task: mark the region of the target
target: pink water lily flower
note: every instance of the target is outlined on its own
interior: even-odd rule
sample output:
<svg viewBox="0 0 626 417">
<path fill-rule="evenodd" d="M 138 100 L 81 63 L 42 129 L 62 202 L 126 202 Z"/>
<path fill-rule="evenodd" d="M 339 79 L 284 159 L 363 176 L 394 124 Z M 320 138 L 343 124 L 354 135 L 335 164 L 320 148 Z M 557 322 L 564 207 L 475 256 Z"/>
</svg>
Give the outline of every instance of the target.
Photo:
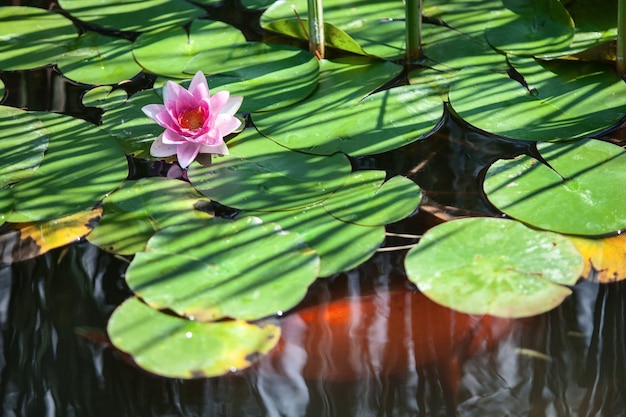
<svg viewBox="0 0 626 417">
<path fill-rule="evenodd" d="M 178 163 L 183 169 L 187 168 L 199 153 L 207 153 L 225 155 L 229 153 L 223 138 L 234 131 L 242 124 L 234 115 L 241 105 L 243 98 L 239 96 L 230 97 L 229 91 L 221 91 L 211 96 L 206 79 L 203 73 L 199 70 L 194 76 L 189 86 L 188 90 L 176 83 L 168 81 L 163 89 L 164 104 L 151 104 L 143 107 L 142 111 L 166 130 L 152 144 L 150 151 L 151 155 L 158 157 L 177 155 Z"/>
</svg>

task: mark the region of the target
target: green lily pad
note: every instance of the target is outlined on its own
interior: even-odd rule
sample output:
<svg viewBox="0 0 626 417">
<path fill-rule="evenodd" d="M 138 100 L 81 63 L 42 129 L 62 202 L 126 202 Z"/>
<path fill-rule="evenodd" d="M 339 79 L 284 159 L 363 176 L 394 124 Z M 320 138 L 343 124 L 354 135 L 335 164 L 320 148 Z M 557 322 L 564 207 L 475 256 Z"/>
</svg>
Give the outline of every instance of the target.
<svg viewBox="0 0 626 417">
<path fill-rule="evenodd" d="M 70 20 L 60 14 L 49 12 L 41 8 L 8 6 L 0 8 L 0 60 L 1 70 L 22 70 L 36 68 L 55 63 L 59 56 L 66 51 L 67 45 L 77 37 L 77 30 Z"/>
<path fill-rule="evenodd" d="M 253 42 L 249 42 L 238 45 L 226 45 L 222 47 L 207 48 L 206 52 L 199 53 L 188 61 L 184 71 L 192 75 L 201 70 L 204 74 L 212 74 L 208 81 L 212 91 L 228 90 L 231 94 L 245 96 L 241 109 L 245 112 L 275 110 L 300 101 L 311 94 L 317 88 L 319 72 L 318 60 L 309 52 L 288 46 Z"/>
<path fill-rule="evenodd" d="M 264 222 L 271 222 L 279 224 L 283 229 L 299 233 L 310 247 L 316 251 L 320 258 L 320 277 L 327 277 L 356 267 L 370 258 L 383 243 L 385 236 L 385 228 L 381 226 L 368 227 L 342 221 L 328 213 L 320 203 L 302 209 L 266 212 L 244 212 L 243 215 L 252 215 L 260 217 Z"/>
<path fill-rule="evenodd" d="M 29 177 L 38 169 L 48 145 L 48 136 L 43 124 L 34 116 L 20 109 L 0 105 L 0 188 Z"/>
<path fill-rule="evenodd" d="M 380 153 L 403 146 L 422 137 L 436 126 L 443 113 L 443 105 L 436 91 L 428 86 L 403 86 L 368 95 L 399 72 L 400 67 L 389 62 L 373 60 L 363 57 L 321 62 L 322 70 L 318 87 L 312 95 L 303 101 L 280 111 L 253 114 L 252 118 L 258 131 L 286 147 L 304 152 L 326 155 L 342 152 L 352 155 L 364 155 Z"/>
<path fill-rule="evenodd" d="M 575 23 L 575 33 L 574 38 L 567 53 L 572 54 L 585 50 L 606 42 L 617 38 L 618 10 L 618 2 L 611 0 L 578 0 L 571 2 L 565 2 L 565 6 Z"/>
<path fill-rule="evenodd" d="M 131 41 L 89 32 L 80 36 L 58 60 L 57 66 L 66 78 L 85 84 L 115 84 L 131 78 L 140 73 L 142 69 L 135 61 L 131 51 L 132 45 Z"/>
<path fill-rule="evenodd" d="M 133 254 L 144 249 L 149 238 L 162 228 L 196 219 L 209 218 L 211 214 L 195 209 L 211 201 L 201 195 L 187 183 L 182 181 L 164 178 L 144 178 L 136 181 L 126 181 L 123 186 L 104 199 L 103 205 L 104 211 L 103 216 L 97 226 L 87 238 L 90 242 L 106 250 L 120 254 L 128 255 Z"/>
<path fill-rule="evenodd" d="M 5 85 L 3 81 L 0 78 L 0 101 L 3 100 L 6 93 Z"/>
<path fill-rule="evenodd" d="M 155 234 L 149 241 L 145 251 L 137 253 L 127 270 L 126 279 L 130 288 L 147 303 L 157 309 L 170 309 L 178 314 L 204 321 L 217 320 L 225 317 L 248 320 L 255 320 L 287 310 L 296 305 L 305 295 L 308 287 L 319 274 L 319 256 L 305 244 L 300 235 L 283 230 L 275 224 L 262 222 L 253 216 L 235 221 L 214 218 L 204 221 L 189 222 L 164 228 Z"/>
<path fill-rule="evenodd" d="M 397 176 L 385 181 L 386 172 L 369 170 L 353 172 L 343 186 L 322 203 L 325 209 L 334 216 L 343 221 L 369 226 L 384 225 L 398 221 L 406 217 L 415 211 L 421 200 L 421 190 L 414 182 L 405 177 Z"/>
<path fill-rule="evenodd" d="M 117 142 L 99 127 L 82 120 L 59 114 L 51 113 L 33 112 L 41 120 L 49 136 L 49 145 L 44 158 L 38 170 L 34 174 L 11 187 L 13 198 L 13 212 L 6 217 L 6 221 L 17 222 L 37 221 L 57 218 L 91 208 L 104 198 L 109 193 L 121 185 L 128 175 L 127 160 Z"/>
<path fill-rule="evenodd" d="M 145 105 L 163 103 L 163 99 L 155 89 L 142 91 L 123 101 L 127 94 L 121 90 L 115 90 L 109 95 L 102 95 L 95 91 L 88 100 L 99 100 L 94 103 L 106 110 L 102 117 L 102 128 L 108 132 L 117 139 L 126 154 L 140 158 L 153 159 L 150 153 L 150 148 L 155 139 L 163 132 L 163 128 L 145 115 L 140 109 Z"/>
<path fill-rule="evenodd" d="M 114 346 L 130 355 L 135 363 L 147 371 L 164 377 L 188 379 L 214 377 L 249 367 L 253 362 L 271 350 L 278 342 L 281 328 L 273 324 L 257 325 L 239 321 L 224 321 L 216 323 L 203 323 L 169 315 L 151 308 L 133 296 L 120 305 L 113 313 L 107 325 L 108 334 Z"/>
<path fill-rule="evenodd" d="M 471 69 L 461 70 L 451 85 L 449 97 L 453 109 L 467 122 L 487 132 L 511 138 L 525 140 L 567 140 L 585 137 L 597 133 L 618 123 L 626 114 L 626 85 L 611 68 L 601 64 L 570 62 L 538 62 L 530 58 L 510 57 L 511 62 L 528 84 L 528 88 L 504 74 Z"/>
<path fill-rule="evenodd" d="M 188 169 L 188 177 L 195 188 L 203 194 L 227 206 L 249 210 L 280 210 L 307 206 L 325 199 L 343 184 L 351 171 L 351 165 L 345 155 L 319 156 L 295 152 L 283 147 L 264 137 L 253 129 L 247 129 L 228 143 L 230 155 L 214 158 L 211 164 L 204 166 L 197 162 L 192 163 Z"/>
<path fill-rule="evenodd" d="M 130 0 L 126 1 L 114 0 L 58 0 L 59 5 L 72 16 L 83 21 L 110 29 L 115 29 L 123 31 L 151 31 L 174 26 L 180 26 L 204 14 L 203 10 L 185 1 L 153 0 Z"/>
<path fill-rule="evenodd" d="M 491 218 L 467 218 L 443 223 L 427 231 L 418 244 L 407 253 L 405 264 L 408 277 L 428 297 L 440 304 L 468 314 L 486 314 L 505 317 L 521 317 L 537 315 L 558 306 L 572 291 L 567 287 L 576 283 L 584 267 L 584 259 L 570 240 L 558 234 L 533 230 L 516 221 Z"/>
<path fill-rule="evenodd" d="M 567 49 L 573 40 L 574 34 L 574 22 L 560 0 L 503 0 L 504 8 L 493 14 L 490 20 L 490 26 L 485 34 L 490 44 L 499 50 L 509 54 L 541 56 Z"/>
<path fill-rule="evenodd" d="M 512 160 L 499 160 L 492 165 L 487 172 L 484 184 L 484 189 L 490 201 L 502 211 L 519 220 L 537 227 L 562 233 L 591 236 L 608 234 L 626 228 L 626 212 L 623 205 L 626 197 L 626 152 L 618 146 L 590 138 L 579 141 L 564 143 L 537 143 L 537 149 L 550 167 L 525 154 Z"/>
<path fill-rule="evenodd" d="M 174 27 L 159 31 L 147 32 L 140 35 L 135 42 L 133 48 L 133 53 L 138 63 L 149 72 L 172 78 L 190 78 L 190 74 L 182 72 L 190 59 L 202 52 L 213 55 L 215 54 L 227 56 L 233 48 L 246 41 L 244 35 L 234 27 L 221 22 L 206 20 L 195 20 L 187 30 L 181 27 Z"/>
</svg>

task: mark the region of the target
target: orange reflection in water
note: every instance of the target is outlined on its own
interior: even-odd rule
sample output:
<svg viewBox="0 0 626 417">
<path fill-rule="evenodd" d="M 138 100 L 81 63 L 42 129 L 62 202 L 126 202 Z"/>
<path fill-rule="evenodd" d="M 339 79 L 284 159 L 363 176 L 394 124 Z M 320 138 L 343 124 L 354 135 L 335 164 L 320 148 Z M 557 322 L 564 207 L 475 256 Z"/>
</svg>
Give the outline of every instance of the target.
<svg viewBox="0 0 626 417">
<path fill-rule="evenodd" d="M 345 381 L 390 375 L 410 371 L 428 364 L 436 363 L 443 383 L 453 392 L 457 390 L 461 376 L 461 365 L 466 358 L 482 353 L 494 346 L 512 330 L 513 320 L 486 316 L 478 316 L 459 313 L 438 305 L 419 292 L 404 290 L 393 290 L 365 296 L 339 299 L 328 303 L 299 310 L 281 320 L 282 336 L 278 346 L 266 358 L 262 358 L 257 368 L 261 375 L 265 374 L 297 376 L 310 380 Z"/>
</svg>

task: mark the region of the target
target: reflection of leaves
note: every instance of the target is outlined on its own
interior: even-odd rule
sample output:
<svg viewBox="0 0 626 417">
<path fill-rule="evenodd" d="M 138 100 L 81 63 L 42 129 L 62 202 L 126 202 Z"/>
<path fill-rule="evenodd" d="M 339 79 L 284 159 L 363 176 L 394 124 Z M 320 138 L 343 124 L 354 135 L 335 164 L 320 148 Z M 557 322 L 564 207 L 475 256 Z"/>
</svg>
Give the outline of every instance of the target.
<svg viewBox="0 0 626 417">
<path fill-rule="evenodd" d="M 81 212 L 57 219 L 40 222 L 20 223 L 10 224 L 0 236 L 0 263 L 11 263 L 33 258 L 54 249 L 76 241 L 90 232 L 100 217 L 102 211 L 101 207 Z"/>
<path fill-rule="evenodd" d="M 490 218 L 468 218 L 443 223 L 427 231 L 417 245 L 407 253 L 405 264 L 408 276 L 426 296 L 443 305 L 470 314 L 488 314 L 505 317 L 521 317 L 535 315 L 549 310 L 560 304 L 571 292 L 566 286 L 575 284 L 581 274 L 584 262 L 581 255 L 571 241 L 558 234 L 533 230 L 516 221 Z"/>
<path fill-rule="evenodd" d="M 107 327 L 108 333 L 113 344 L 121 350 L 131 355 L 136 364 L 148 371 L 165 377 L 191 379 L 217 376 L 246 368 L 273 348 L 280 338 L 280 327 L 271 324 L 257 325 L 239 321 L 224 321 L 213 323 L 197 322 L 174 316 L 155 310 L 133 297 L 127 300 L 113 312 Z"/>
<path fill-rule="evenodd" d="M 602 283 L 608 283 L 626 279 L 626 234 L 619 234 L 621 235 L 598 239 L 591 239 L 572 237 L 570 238 L 581 252 L 585 260 L 585 269 L 582 276 L 588 277 L 593 268 L 594 274 L 590 277 Z"/>
</svg>

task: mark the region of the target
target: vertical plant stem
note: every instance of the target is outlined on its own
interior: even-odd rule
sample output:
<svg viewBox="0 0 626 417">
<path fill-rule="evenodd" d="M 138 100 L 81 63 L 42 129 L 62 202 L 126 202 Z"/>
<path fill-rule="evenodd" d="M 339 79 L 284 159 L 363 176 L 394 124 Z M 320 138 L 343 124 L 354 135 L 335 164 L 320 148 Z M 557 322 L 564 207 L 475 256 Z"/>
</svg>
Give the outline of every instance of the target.
<svg viewBox="0 0 626 417">
<path fill-rule="evenodd" d="M 308 0 L 309 33 L 310 51 L 319 59 L 323 59 L 325 54 L 324 45 L 324 28 L 323 13 L 322 0 Z"/>
<path fill-rule="evenodd" d="M 617 49 L 616 60 L 618 73 L 622 78 L 626 78 L 626 0 L 618 0 L 618 19 L 617 26 L 618 30 Z"/>
<path fill-rule="evenodd" d="M 423 56 L 421 40 L 421 32 L 422 20 L 421 16 L 422 10 L 422 0 L 405 0 L 406 42 L 406 64 L 410 66 L 420 60 Z"/>
</svg>

